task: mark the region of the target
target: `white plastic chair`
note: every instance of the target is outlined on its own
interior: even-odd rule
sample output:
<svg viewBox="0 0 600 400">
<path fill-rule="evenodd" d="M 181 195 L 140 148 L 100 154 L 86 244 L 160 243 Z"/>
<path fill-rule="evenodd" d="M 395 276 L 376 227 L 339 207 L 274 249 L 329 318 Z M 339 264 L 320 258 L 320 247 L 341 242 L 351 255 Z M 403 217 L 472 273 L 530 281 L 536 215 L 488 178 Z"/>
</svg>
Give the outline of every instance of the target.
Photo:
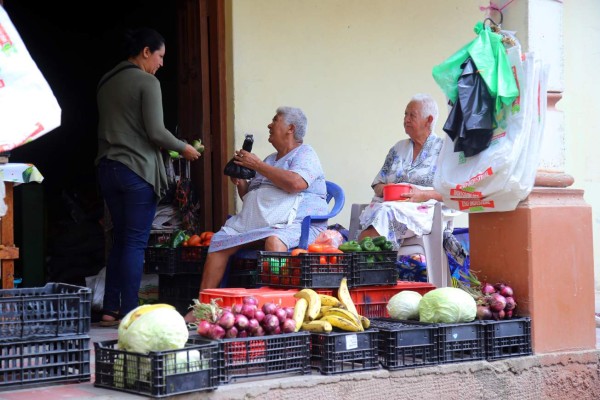
<svg viewBox="0 0 600 400">
<path fill-rule="evenodd" d="M 451 286 L 451 275 L 449 269 L 447 256 L 443 247 L 443 232 L 446 227 L 451 228 L 452 220 L 445 221 L 442 212 L 443 203 L 439 202 L 435 204 L 431 234 L 410 237 L 404 240 L 402 245 L 398 252 L 398 256 L 420 253 L 425 255 L 427 263 L 427 270 L 428 282 L 438 287 L 444 287 Z M 355 240 L 358 236 L 360 229 L 359 217 L 362 212 L 369 204 L 360 204 L 354 203 L 351 207 L 351 212 L 349 228 L 349 240 Z"/>
</svg>

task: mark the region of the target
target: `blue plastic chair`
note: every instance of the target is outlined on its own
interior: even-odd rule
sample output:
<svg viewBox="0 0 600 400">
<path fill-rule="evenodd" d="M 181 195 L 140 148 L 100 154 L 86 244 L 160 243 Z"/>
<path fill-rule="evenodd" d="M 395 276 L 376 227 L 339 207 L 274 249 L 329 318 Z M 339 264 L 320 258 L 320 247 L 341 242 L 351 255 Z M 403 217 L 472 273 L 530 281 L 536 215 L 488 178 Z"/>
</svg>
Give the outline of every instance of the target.
<svg viewBox="0 0 600 400">
<path fill-rule="evenodd" d="M 322 215 L 307 216 L 302 220 L 301 234 L 298 248 L 307 249 L 309 237 L 310 227 L 313 222 L 322 222 L 334 217 L 340 213 L 345 203 L 345 195 L 343 189 L 338 185 L 330 181 L 326 181 L 327 194 L 326 199 L 327 203 L 330 204 L 331 200 L 334 199 L 334 205 L 328 214 Z M 227 283 L 233 259 L 257 259 L 258 251 L 253 249 L 240 249 L 229 258 L 225 273 L 221 282 L 221 287 L 227 287 Z"/>
</svg>

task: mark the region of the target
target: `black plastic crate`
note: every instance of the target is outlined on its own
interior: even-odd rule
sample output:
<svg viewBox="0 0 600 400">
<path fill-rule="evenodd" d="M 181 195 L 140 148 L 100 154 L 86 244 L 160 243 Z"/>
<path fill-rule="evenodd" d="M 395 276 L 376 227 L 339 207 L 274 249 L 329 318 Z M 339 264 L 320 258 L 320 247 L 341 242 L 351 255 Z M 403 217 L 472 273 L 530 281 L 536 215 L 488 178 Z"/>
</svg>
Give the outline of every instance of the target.
<svg viewBox="0 0 600 400">
<path fill-rule="evenodd" d="M 386 318 L 375 318 L 371 320 L 371 326 L 378 329 L 379 360 L 384 368 L 391 370 L 429 366 L 438 364 L 438 327 L 434 324 L 430 324 L 420 323 L 416 321 L 403 321 Z"/>
<path fill-rule="evenodd" d="M 47 283 L 44 287 L 9 289 L 0 290 L 0 341 L 5 341 L 88 334 L 90 329 L 92 292 L 90 288 L 60 283 Z"/>
<path fill-rule="evenodd" d="M 243 378 L 281 374 L 309 374 L 311 370 L 310 363 L 310 332 L 300 332 L 268 336 L 252 337 L 219 340 L 219 369 L 220 383 L 225 384 Z"/>
<path fill-rule="evenodd" d="M 169 247 L 157 247 L 151 246 L 146 248 L 145 253 L 144 268 L 144 272 L 148 274 L 196 274 L 201 275 L 203 271 L 203 267 L 208 253 L 208 246 L 195 246 L 171 248 Z"/>
<path fill-rule="evenodd" d="M 439 363 L 450 363 L 485 359 L 485 336 L 484 325 L 481 321 L 477 320 L 472 322 L 451 324 L 442 323 L 438 324 L 438 333 Z"/>
<path fill-rule="evenodd" d="M 396 264 L 397 256 L 397 252 L 393 251 L 384 251 L 366 252 L 352 252 L 352 258 L 350 272 L 348 280 L 348 286 L 353 287 L 377 285 L 395 285 L 398 279 L 398 270 Z"/>
<path fill-rule="evenodd" d="M 352 259 L 352 253 L 305 253 L 294 257 L 288 252 L 268 252 L 260 251 L 258 255 L 259 280 L 260 284 L 266 286 L 292 288 L 338 288 L 342 279 L 348 277 Z"/>
<path fill-rule="evenodd" d="M 187 313 L 190 306 L 194 304 L 193 298 L 198 300 L 199 296 L 201 276 L 195 274 L 181 275 L 183 274 L 169 275 L 161 275 L 159 277 L 159 303 L 165 303 L 174 306 L 183 316 Z"/>
<path fill-rule="evenodd" d="M 229 275 L 228 275 L 225 287 L 232 288 L 255 288 L 262 287 L 258 281 L 258 271 L 247 271 L 243 270 L 241 271 L 230 271 Z"/>
<path fill-rule="evenodd" d="M 528 316 L 506 320 L 493 321 L 484 319 L 485 335 L 486 359 L 489 361 L 513 357 L 532 355 L 531 328 L 531 320 Z"/>
<path fill-rule="evenodd" d="M 24 387 L 45 385 L 53 383 L 83 382 L 90 381 L 90 337 L 86 335 L 76 335 L 54 338 L 33 339 L 26 341 L 14 341 L 8 342 L 0 341 L 0 388 L 17 386 Z"/>
<path fill-rule="evenodd" d="M 154 352 L 143 354 L 129 352 L 118 349 L 117 340 L 94 343 L 95 353 L 95 379 L 94 386 L 118 390 L 157 398 L 198 391 L 213 390 L 218 386 L 217 360 L 218 352 L 218 342 L 194 338 L 188 341 L 183 349 Z"/>
<path fill-rule="evenodd" d="M 311 333 L 311 366 L 319 370 L 321 374 L 328 375 L 353 372 L 376 369 L 379 368 L 377 337 L 378 332 L 377 329 L 369 329 L 363 332 L 347 332 Z"/>
</svg>

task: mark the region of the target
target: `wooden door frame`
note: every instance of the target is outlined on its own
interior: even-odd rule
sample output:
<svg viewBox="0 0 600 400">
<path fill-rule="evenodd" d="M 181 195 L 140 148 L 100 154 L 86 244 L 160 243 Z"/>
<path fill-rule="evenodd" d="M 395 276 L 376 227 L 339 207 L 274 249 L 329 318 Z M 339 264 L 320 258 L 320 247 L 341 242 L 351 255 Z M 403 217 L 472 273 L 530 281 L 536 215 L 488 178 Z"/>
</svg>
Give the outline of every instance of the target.
<svg viewBox="0 0 600 400">
<path fill-rule="evenodd" d="M 227 161 L 228 142 L 227 137 L 225 16 L 224 0 L 180 0 L 178 4 L 177 20 L 179 41 L 178 84 L 178 118 L 184 139 L 191 139 L 200 136 L 206 149 L 200 161 L 192 163 L 191 179 L 200 201 L 199 217 L 201 229 L 214 231 L 218 230 L 224 222 L 229 209 L 228 180 L 222 172 Z"/>
</svg>

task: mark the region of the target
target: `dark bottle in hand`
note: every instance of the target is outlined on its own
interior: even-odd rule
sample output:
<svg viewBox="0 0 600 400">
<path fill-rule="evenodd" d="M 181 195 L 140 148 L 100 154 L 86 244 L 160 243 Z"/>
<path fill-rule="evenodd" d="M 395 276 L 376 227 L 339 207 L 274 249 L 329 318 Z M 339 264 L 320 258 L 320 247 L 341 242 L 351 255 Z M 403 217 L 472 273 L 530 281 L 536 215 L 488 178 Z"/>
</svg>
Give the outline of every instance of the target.
<svg viewBox="0 0 600 400">
<path fill-rule="evenodd" d="M 247 134 L 246 133 L 244 142 L 242 148 L 242 149 L 248 152 L 251 152 L 254 140 L 253 139 L 253 135 L 251 134 Z"/>
</svg>

